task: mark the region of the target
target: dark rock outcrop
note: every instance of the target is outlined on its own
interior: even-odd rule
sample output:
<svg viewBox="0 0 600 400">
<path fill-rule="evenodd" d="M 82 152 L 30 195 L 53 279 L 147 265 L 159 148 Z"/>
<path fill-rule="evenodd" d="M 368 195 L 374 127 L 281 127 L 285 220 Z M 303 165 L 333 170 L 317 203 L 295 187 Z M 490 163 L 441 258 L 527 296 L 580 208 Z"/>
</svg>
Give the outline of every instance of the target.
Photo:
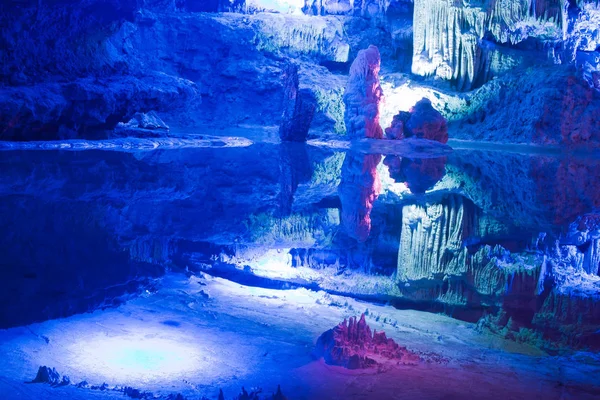
<svg viewBox="0 0 600 400">
<path fill-rule="evenodd" d="M 105 78 L 84 78 L 65 83 L 47 83 L 30 86 L 9 87 L 0 91 L 0 139 L 5 140 L 47 140 L 64 138 L 105 136 L 107 131 L 115 128 L 119 122 L 129 121 L 136 113 L 162 109 L 174 109 L 195 98 L 199 99 L 196 85 L 190 81 L 160 73 L 144 76 L 113 76 Z"/>
<path fill-rule="evenodd" d="M 281 387 L 282 386 L 278 385 L 277 390 L 277 392 L 273 395 L 272 400 L 287 400 L 287 397 L 283 395 L 282 390 L 281 392 Z"/>
<path fill-rule="evenodd" d="M 374 46 L 369 46 L 369 49 L 361 50 L 351 65 L 350 72 L 344 95 L 345 110 L 344 119 L 346 125 L 347 135 L 350 139 L 357 139 L 368 138 L 381 139 L 383 136 L 383 131 L 379 123 L 380 109 L 380 104 L 383 98 L 383 92 L 379 80 L 379 74 L 381 61 L 379 50 Z"/>
<path fill-rule="evenodd" d="M 290 63 L 284 70 L 284 89 L 283 114 L 279 132 L 280 137 L 282 141 L 305 142 L 307 137 L 317 104 L 317 100 L 314 94 L 310 89 L 299 89 L 298 71 L 298 67 Z"/>
<path fill-rule="evenodd" d="M 55 368 L 51 368 L 46 366 L 40 366 L 38 370 L 37 374 L 34 380 L 29 383 L 46 383 L 52 386 L 66 386 L 71 384 L 71 379 L 67 376 L 62 376 L 57 372 Z"/>
<path fill-rule="evenodd" d="M 38 370 L 37 374 L 35 378 L 31 383 L 47 383 L 53 385 L 58 385 L 60 382 L 60 375 L 55 368 L 50 368 L 46 366 L 40 366 Z"/>
<path fill-rule="evenodd" d="M 327 364 L 340 366 L 350 369 L 364 369 L 374 367 L 380 364 L 388 362 L 407 364 L 416 364 L 420 358 L 403 347 L 399 346 L 393 339 L 387 337 L 385 332 L 372 331 L 364 319 L 366 315 L 362 314 L 359 320 L 354 317 L 344 321 L 334 328 L 323 333 L 319 338 L 316 345 L 316 355 L 323 358 Z"/>
</svg>

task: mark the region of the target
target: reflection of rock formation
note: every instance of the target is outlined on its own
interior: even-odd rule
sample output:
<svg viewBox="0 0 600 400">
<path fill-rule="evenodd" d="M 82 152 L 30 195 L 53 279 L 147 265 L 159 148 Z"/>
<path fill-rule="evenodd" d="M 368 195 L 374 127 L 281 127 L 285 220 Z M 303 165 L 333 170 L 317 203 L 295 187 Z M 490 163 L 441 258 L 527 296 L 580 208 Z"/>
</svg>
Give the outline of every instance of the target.
<svg viewBox="0 0 600 400">
<path fill-rule="evenodd" d="M 290 215 L 292 207 L 294 195 L 299 183 L 304 182 L 310 179 L 312 175 L 311 164 L 309 160 L 307 150 L 305 144 L 295 143 L 282 143 L 279 148 L 280 161 L 279 159 L 280 175 L 279 180 L 280 184 L 279 201 L 278 203 L 280 216 L 286 216 Z"/>
<path fill-rule="evenodd" d="M 398 276 L 400 280 L 417 280 L 427 278 L 441 274 L 445 276 L 460 275 L 466 273 L 466 265 L 467 249 L 463 245 L 463 241 L 474 228 L 474 206 L 460 196 L 450 196 L 442 202 L 425 206 L 414 204 L 404 206 L 398 265 Z"/>
<path fill-rule="evenodd" d="M 535 185 L 532 190 L 536 197 L 536 203 L 544 205 L 543 209 L 549 213 L 548 217 L 552 223 L 560 227 L 570 223 L 579 216 L 593 211 L 600 208 L 600 162 L 596 160 L 571 158 L 536 157 L 531 159 L 529 175 Z"/>
<path fill-rule="evenodd" d="M 412 193 L 423 193 L 431 188 L 444 176 L 445 172 L 446 157 L 426 159 L 420 159 L 402 158 L 398 156 L 389 155 L 385 158 L 384 163 L 389 169 L 390 177 L 396 181 L 405 183 Z"/>
<path fill-rule="evenodd" d="M 383 137 L 383 132 L 379 123 L 380 103 L 383 97 L 383 93 L 379 81 L 380 59 L 379 50 L 374 46 L 369 46 L 369 48 L 359 52 L 350 69 L 350 73 L 344 95 L 344 101 L 346 108 L 344 118 L 348 137 L 352 139 L 371 138 L 379 139 Z"/>
<path fill-rule="evenodd" d="M 485 309 L 497 314 L 482 321 L 482 325 L 514 338 L 523 333 L 520 328 L 534 329 L 546 339 L 570 345 L 589 345 L 594 342 L 600 323 L 600 280 L 597 275 L 600 262 L 598 220 L 596 214 L 579 217 L 571 226 L 571 235 L 545 253 L 527 251 L 527 240 L 518 244 L 518 237 L 499 221 L 483 213 L 468 200 L 454 194 L 424 205 L 404 205 L 397 275 L 399 289 L 405 298 L 435 308 L 435 303 L 455 307 L 454 312 L 462 318 L 474 320 L 480 317 Z"/>
<path fill-rule="evenodd" d="M 380 183 L 377 171 L 377 166 L 381 160 L 381 155 L 377 154 L 364 154 L 347 153 L 342 168 L 342 173 L 341 182 L 338 189 L 340 199 L 342 207 L 341 214 L 341 224 L 348 235 L 362 242 L 368 238 L 371 230 L 371 220 L 370 215 L 373 205 L 379 194 L 380 190 Z"/>
<path fill-rule="evenodd" d="M 478 308 L 484 303 L 492 304 L 503 301 L 508 297 L 519 298 L 524 295 L 532 298 L 535 294 L 541 260 L 528 262 L 511 260 L 509 252 L 497 244 L 502 243 L 507 231 L 505 226 L 496 220 L 482 213 L 471 201 L 458 195 L 449 195 L 438 201 L 421 205 L 415 204 L 403 206 L 403 215 L 397 274 L 401 290 L 407 297 L 417 301 L 433 300 L 448 304 L 459 305 Z"/>
<path fill-rule="evenodd" d="M 283 114 L 279 132 L 280 137 L 282 141 L 287 141 L 302 142 L 306 141 L 308 133 L 315 111 L 317 102 L 314 93 L 307 89 L 300 89 L 298 78 L 298 67 L 292 64 L 288 64 L 284 71 L 284 87 Z"/>
<path fill-rule="evenodd" d="M 63 317 L 104 307 L 118 305 L 126 295 L 131 295 L 150 285 L 150 277 L 160 276 L 164 271 L 164 264 L 160 265 L 133 259 L 125 246 L 119 243 L 113 227 L 108 224 L 115 209 L 98 203 L 81 201 L 39 201 L 32 197 L 15 195 L 10 197 L 4 197 L 0 203 L 0 230 L 3 234 L 0 250 L 2 257 L 0 288 L 0 328 L 27 324 L 38 321 Z"/>
<path fill-rule="evenodd" d="M 400 346 L 392 339 L 387 337 L 385 332 L 372 331 L 366 322 L 364 313 L 357 322 L 356 317 L 350 317 L 349 322 L 345 320 L 334 328 L 323 333 L 319 338 L 316 345 L 316 352 L 319 357 L 323 357 L 327 364 L 341 366 L 351 369 L 363 369 L 375 366 L 388 360 L 400 361 L 405 364 L 413 364 L 419 361 L 419 357 Z"/>
<path fill-rule="evenodd" d="M 458 154 L 448 156 L 446 176 L 442 181 L 443 187 L 459 192 L 470 199 L 485 212 L 502 220 L 510 221 L 524 231 L 537 232 L 543 231 L 556 236 L 579 216 L 600 209 L 600 161 L 592 158 L 554 157 L 543 155 L 525 155 L 514 153 L 501 153 L 490 151 L 462 151 Z"/>
</svg>

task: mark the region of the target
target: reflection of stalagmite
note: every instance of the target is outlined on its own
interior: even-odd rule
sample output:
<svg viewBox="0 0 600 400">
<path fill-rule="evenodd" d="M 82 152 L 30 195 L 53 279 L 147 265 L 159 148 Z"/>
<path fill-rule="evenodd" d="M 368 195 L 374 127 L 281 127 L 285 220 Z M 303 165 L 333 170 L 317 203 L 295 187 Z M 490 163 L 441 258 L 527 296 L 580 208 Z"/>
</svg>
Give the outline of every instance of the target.
<svg viewBox="0 0 600 400">
<path fill-rule="evenodd" d="M 342 207 L 341 216 L 341 222 L 344 229 L 348 235 L 362 242 L 368 238 L 371 230 L 371 222 L 370 215 L 373 205 L 379 194 L 380 190 L 380 183 L 377 171 L 377 166 L 381 160 L 381 155 L 377 154 L 369 154 L 365 155 L 348 153 L 344 161 L 342 168 L 342 176 L 338 191 Z"/>
<path fill-rule="evenodd" d="M 344 102 L 346 107 L 344 118 L 348 135 L 350 139 L 373 138 L 379 139 L 383 137 L 383 132 L 379 123 L 380 103 L 383 97 L 383 92 L 379 82 L 380 58 L 379 50 L 374 46 L 369 46 L 369 48 L 360 51 L 351 66 L 349 76 L 344 95 Z"/>
</svg>

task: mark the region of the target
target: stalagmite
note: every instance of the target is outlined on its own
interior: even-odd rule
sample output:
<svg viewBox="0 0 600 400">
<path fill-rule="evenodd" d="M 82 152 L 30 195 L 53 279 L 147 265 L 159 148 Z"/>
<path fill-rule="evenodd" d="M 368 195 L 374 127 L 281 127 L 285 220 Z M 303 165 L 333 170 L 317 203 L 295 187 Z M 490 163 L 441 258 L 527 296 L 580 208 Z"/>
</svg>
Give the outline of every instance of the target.
<svg viewBox="0 0 600 400">
<path fill-rule="evenodd" d="M 383 136 L 383 131 L 379 123 L 380 109 L 380 104 L 383 98 L 383 92 L 379 80 L 379 73 L 381 60 L 378 48 L 372 45 L 367 49 L 360 51 L 351 66 L 349 76 L 344 95 L 344 101 L 346 108 L 344 118 L 347 130 L 347 136 L 351 139 L 357 139 L 368 138 L 381 139 Z"/>
<path fill-rule="evenodd" d="M 344 321 L 335 327 L 323 333 L 319 338 L 316 345 L 316 355 L 323 358 L 327 364 L 340 366 L 350 369 L 363 369 L 374 367 L 383 362 L 394 360 L 394 363 L 415 364 L 419 361 L 419 357 L 405 348 L 400 346 L 392 339 L 387 337 L 385 332 L 372 331 L 365 319 L 365 315 L 363 313 L 360 318 L 352 317 L 348 320 L 344 319 Z"/>
</svg>

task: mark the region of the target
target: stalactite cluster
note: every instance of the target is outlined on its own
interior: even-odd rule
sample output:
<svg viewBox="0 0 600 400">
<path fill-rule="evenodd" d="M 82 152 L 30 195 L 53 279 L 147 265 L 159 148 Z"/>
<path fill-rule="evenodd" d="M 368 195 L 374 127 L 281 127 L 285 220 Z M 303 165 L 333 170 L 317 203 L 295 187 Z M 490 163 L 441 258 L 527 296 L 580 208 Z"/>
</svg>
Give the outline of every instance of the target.
<svg viewBox="0 0 600 400">
<path fill-rule="evenodd" d="M 557 30 L 561 30 L 564 24 L 564 4 L 559 0 L 501 0 L 483 4 L 474 4 L 467 2 L 458 3 L 447 0 L 416 0 L 414 16 L 414 42 L 412 72 L 424 76 L 437 76 L 444 79 L 452 80 L 459 90 L 468 90 L 489 80 L 496 68 L 503 68 L 493 63 L 498 63 L 498 56 L 490 49 L 482 45 L 482 39 L 487 36 L 499 43 L 517 43 L 536 33 L 536 26 L 552 26 Z"/>
</svg>

